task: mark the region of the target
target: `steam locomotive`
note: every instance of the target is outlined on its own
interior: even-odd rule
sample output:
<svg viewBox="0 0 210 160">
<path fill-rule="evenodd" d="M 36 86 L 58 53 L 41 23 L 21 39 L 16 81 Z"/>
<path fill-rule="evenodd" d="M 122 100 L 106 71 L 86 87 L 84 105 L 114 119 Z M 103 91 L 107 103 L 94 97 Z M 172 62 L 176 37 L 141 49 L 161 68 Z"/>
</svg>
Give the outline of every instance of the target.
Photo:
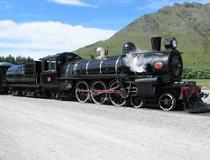
<svg viewBox="0 0 210 160">
<path fill-rule="evenodd" d="M 116 56 L 108 56 L 108 51 L 103 48 L 99 48 L 96 50 L 98 57 L 87 60 L 83 59 L 77 54 L 73 52 L 60 53 L 53 56 L 48 56 L 40 59 L 40 61 L 18 65 L 11 66 L 7 71 L 4 86 L 7 86 L 10 94 L 22 96 L 40 96 L 44 95 L 47 97 L 64 98 L 66 95 L 70 97 L 75 96 L 78 101 L 83 103 L 92 101 L 97 104 L 111 103 L 116 106 L 123 106 L 128 103 L 137 109 L 152 101 L 158 104 L 160 108 L 166 111 L 174 110 L 180 104 L 187 106 L 191 106 L 198 102 L 202 102 L 201 97 L 205 95 L 201 92 L 201 88 L 194 82 L 182 82 L 181 80 L 183 68 L 182 53 L 177 50 L 177 42 L 175 38 L 166 39 L 164 42 L 165 50 L 161 52 L 161 37 L 152 37 L 151 41 L 153 52 L 145 52 L 140 50 L 131 42 L 125 43 L 122 48 L 122 55 Z"/>
</svg>

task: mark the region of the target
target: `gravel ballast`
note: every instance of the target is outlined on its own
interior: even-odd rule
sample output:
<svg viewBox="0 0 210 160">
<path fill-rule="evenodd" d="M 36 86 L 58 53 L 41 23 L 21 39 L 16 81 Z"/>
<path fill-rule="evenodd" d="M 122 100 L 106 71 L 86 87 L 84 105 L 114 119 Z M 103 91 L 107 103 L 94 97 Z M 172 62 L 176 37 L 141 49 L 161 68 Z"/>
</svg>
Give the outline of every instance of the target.
<svg viewBox="0 0 210 160">
<path fill-rule="evenodd" d="M 0 96 L 0 160 L 124 160 L 134 159 L 149 160 L 196 160 L 201 159 L 205 160 L 210 159 L 210 113 L 194 114 L 188 114 L 182 111 L 166 112 L 156 109 L 136 109 L 125 107 L 116 107 L 109 105 L 82 104 L 77 102 L 50 100 L 8 96 Z M 210 98 L 206 99 L 210 103 Z"/>
</svg>

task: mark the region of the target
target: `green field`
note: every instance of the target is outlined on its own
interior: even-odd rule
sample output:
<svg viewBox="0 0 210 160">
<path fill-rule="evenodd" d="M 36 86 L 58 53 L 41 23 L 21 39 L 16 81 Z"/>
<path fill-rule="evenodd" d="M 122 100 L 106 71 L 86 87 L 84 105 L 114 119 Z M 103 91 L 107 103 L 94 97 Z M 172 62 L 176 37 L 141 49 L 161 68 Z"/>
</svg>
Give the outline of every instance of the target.
<svg viewBox="0 0 210 160">
<path fill-rule="evenodd" d="M 197 80 L 194 79 L 192 80 L 184 80 L 187 81 L 195 81 L 198 83 L 196 84 L 202 87 L 202 89 L 207 90 L 208 89 L 209 91 L 210 87 L 210 79 L 195 79 Z"/>
</svg>

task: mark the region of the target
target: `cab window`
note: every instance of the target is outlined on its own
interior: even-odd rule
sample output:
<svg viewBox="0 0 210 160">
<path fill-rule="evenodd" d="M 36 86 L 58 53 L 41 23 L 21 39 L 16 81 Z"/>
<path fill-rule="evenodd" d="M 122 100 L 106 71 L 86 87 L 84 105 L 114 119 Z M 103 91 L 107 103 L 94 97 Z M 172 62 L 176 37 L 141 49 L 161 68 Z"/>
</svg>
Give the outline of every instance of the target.
<svg viewBox="0 0 210 160">
<path fill-rule="evenodd" d="M 61 70 L 61 76 L 64 77 L 66 76 L 66 72 L 68 65 L 64 65 Z"/>
<path fill-rule="evenodd" d="M 50 61 L 49 64 L 49 70 L 54 71 L 56 70 L 56 61 Z"/>
</svg>

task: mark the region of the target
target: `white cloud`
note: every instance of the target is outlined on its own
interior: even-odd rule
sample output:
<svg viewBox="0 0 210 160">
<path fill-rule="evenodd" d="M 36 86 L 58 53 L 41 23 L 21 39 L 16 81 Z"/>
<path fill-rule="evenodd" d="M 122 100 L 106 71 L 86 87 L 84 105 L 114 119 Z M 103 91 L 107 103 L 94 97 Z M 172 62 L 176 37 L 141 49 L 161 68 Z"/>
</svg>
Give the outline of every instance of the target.
<svg viewBox="0 0 210 160">
<path fill-rule="evenodd" d="M 23 23 L 19 24 L 13 21 L 9 20 L 0 21 L 0 55 L 6 55 L 10 54 L 17 55 L 26 55 L 37 58 L 44 56 L 48 54 L 54 54 L 58 52 L 71 51 L 98 41 L 101 40 L 105 40 L 111 36 L 116 32 L 113 30 L 107 30 L 95 28 L 89 28 L 81 26 L 74 26 L 69 24 L 65 24 L 60 22 L 46 21 L 48 22 L 33 22 Z"/>
<path fill-rule="evenodd" d="M 95 7 L 97 6 L 87 3 L 83 2 L 80 0 L 47 0 L 53 2 L 60 4 L 67 5 L 77 6 L 88 7 Z"/>
</svg>

